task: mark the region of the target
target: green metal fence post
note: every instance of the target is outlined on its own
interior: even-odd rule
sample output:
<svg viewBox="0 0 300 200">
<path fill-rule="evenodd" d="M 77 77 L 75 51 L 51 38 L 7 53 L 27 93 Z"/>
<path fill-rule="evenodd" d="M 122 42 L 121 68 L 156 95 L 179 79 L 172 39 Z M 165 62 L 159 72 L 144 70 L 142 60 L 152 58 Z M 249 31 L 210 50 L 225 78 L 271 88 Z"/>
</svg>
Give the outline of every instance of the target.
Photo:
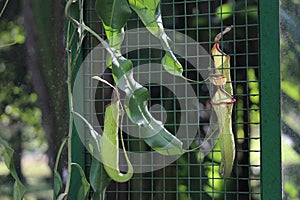
<svg viewBox="0 0 300 200">
<path fill-rule="evenodd" d="M 270 200 L 281 199 L 282 194 L 281 171 L 281 158 L 280 113 L 280 59 L 279 28 L 279 0 L 267 0 L 269 1 L 259 0 L 260 32 L 260 78 L 261 82 L 260 89 L 261 99 L 260 97 L 261 109 L 261 174 L 262 178 L 261 182 L 262 200 Z"/>
</svg>

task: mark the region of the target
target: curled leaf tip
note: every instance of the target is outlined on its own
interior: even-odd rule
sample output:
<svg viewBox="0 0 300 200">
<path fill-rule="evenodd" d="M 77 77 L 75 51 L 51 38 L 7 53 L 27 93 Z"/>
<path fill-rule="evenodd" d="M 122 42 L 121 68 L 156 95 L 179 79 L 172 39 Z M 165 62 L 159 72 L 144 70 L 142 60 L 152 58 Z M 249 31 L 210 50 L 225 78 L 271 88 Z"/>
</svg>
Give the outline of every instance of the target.
<svg viewBox="0 0 300 200">
<path fill-rule="evenodd" d="M 114 102 L 115 102 L 120 99 L 120 95 L 118 89 L 107 81 L 106 80 L 101 78 L 102 77 L 96 76 L 94 76 L 91 78 L 102 82 L 106 84 L 112 88 L 113 88 L 113 90 L 116 96 L 114 100 Z"/>
<path fill-rule="evenodd" d="M 230 26 L 225 28 L 223 31 L 216 35 L 215 39 L 214 40 L 215 43 L 218 43 L 223 36 L 224 35 L 230 31 L 233 27 L 233 25 Z"/>
</svg>

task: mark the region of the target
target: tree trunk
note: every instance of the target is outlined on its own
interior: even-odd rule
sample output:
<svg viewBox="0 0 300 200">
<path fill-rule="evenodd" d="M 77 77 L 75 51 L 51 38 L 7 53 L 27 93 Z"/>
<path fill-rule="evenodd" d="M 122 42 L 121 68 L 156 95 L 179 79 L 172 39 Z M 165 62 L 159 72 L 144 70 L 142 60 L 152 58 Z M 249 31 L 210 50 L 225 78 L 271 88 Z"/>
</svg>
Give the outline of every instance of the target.
<svg viewBox="0 0 300 200">
<path fill-rule="evenodd" d="M 42 122 L 44 130 L 45 130 L 49 148 L 48 147 L 49 164 L 52 170 L 53 169 L 57 152 L 62 140 L 67 134 L 67 103 L 65 57 L 65 45 L 64 41 L 65 37 L 65 29 L 64 6 L 63 1 L 51 0 L 40 1 L 36 0 L 31 1 L 23 0 L 22 2 L 22 6 L 24 21 L 24 26 L 26 33 L 27 65 L 34 89 L 38 96 L 38 104 L 42 112 Z"/>
</svg>

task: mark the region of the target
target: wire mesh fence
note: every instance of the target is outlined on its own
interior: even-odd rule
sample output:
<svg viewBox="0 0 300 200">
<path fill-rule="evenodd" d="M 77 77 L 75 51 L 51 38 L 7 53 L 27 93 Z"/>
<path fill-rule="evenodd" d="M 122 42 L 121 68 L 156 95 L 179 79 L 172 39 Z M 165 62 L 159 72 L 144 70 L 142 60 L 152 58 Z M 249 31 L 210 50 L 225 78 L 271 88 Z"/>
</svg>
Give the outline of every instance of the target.
<svg viewBox="0 0 300 200">
<path fill-rule="evenodd" d="M 186 142 L 186 148 L 193 148 L 203 144 L 203 139 L 210 135 L 212 140 L 208 145 L 178 157 L 157 156 L 140 138 L 140 131 L 124 116 L 122 128 L 126 148 L 130 155 L 136 172 L 131 180 L 125 183 L 112 182 L 106 189 L 106 199 L 261 199 L 262 195 L 261 179 L 261 142 L 260 131 L 262 123 L 260 117 L 261 109 L 260 94 L 260 65 L 259 60 L 260 52 L 259 17 L 258 2 L 250 0 L 222 1 L 190 0 L 181 1 L 171 0 L 162 0 L 161 5 L 163 22 L 168 36 L 172 39 L 176 55 L 184 69 L 183 76 L 199 82 L 191 81 L 168 75 L 160 65 L 160 61 L 164 54 L 158 41 L 152 39 L 136 15 L 132 15 L 126 26 L 124 42 L 122 46 L 122 53 L 133 62 L 135 79 L 149 90 L 148 101 L 148 106 L 153 116 L 164 123 L 165 127 L 175 135 L 181 134 L 181 139 Z M 231 25 L 233 29 L 220 42 L 221 49 L 231 57 L 231 79 L 236 100 L 233 111 L 233 129 L 236 147 L 236 157 L 231 175 L 225 180 L 219 176 L 219 167 L 221 160 L 220 150 L 217 137 L 218 127 L 217 121 L 214 117 L 210 101 L 212 94 L 211 84 L 205 81 L 213 67 L 210 51 L 214 43 L 214 37 L 226 27 Z M 83 50 L 84 64 L 79 71 L 83 85 L 81 86 L 83 106 L 79 108 L 93 126 L 103 128 L 105 106 L 111 102 L 112 89 L 105 84 L 93 82 L 92 76 L 99 75 L 113 84 L 113 80 L 110 69 L 106 68 L 106 52 L 93 37 L 88 35 L 85 41 Z M 94 1 L 90 0 L 85 3 L 85 23 L 105 38 L 104 30 L 94 10 Z M 89 152 L 85 151 L 84 161 L 86 173 L 89 171 L 91 160 Z M 126 163 L 122 154 L 120 158 L 121 170 L 126 171 Z M 126 98 L 121 94 L 122 102 Z M 96 53 L 91 53 L 96 49 Z"/>
</svg>

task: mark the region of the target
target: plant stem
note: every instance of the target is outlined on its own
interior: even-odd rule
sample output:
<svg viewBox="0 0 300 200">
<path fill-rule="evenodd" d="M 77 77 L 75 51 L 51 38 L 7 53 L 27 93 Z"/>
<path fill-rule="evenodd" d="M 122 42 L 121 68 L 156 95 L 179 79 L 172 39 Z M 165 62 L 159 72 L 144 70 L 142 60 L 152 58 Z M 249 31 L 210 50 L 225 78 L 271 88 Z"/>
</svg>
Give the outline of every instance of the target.
<svg viewBox="0 0 300 200">
<path fill-rule="evenodd" d="M 72 114 L 73 108 L 73 103 L 71 86 L 72 82 L 71 61 L 72 57 L 71 59 L 72 53 L 68 46 L 67 53 L 67 57 L 68 55 L 67 61 L 67 75 L 68 73 L 67 80 L 67 86 L 69 109 L 68 116 L 69 114 L 69 118 L 68 141 L 68 170 L 68 178 L 66 183 L 65 192 L 67 194 L 68 194 L 70 185 L 71 177 L 71 173 L 72 153 L 71 144 L 73 124 L 73 118 Z"/>
<path fill-rule="evenodd" d="M 72 87 L 72 51 L 71 51 L 74 40 L 75 42 L 76 30 L 72 33 L 71 39 L 69 35 L 70 31 L 70 22 L 68 25 L 67 40 L 66 44 L 67 60 L 67 83 L 68 103 L 68 108 L 69 106 L 68 113 L 69 117 L 68 124 L 69 122 L 68 135 L 67 147 L 68 149 L 68 160 L 67 165 L 68 177 L 67 179 L 64 193 L 67 194 L 69 193 L 70 184 L 71 180 L 71 173 L 72 153 L 72 145 L 71 141 L 72 141 L 73 121 L 73 106 Z"/>
<path fill-rule="evenodd" d="M 9 1 L 10 0 L 6 0 L 6 1 L 0 13 L 0 17 L 1 17 Z"/>
</svg>

